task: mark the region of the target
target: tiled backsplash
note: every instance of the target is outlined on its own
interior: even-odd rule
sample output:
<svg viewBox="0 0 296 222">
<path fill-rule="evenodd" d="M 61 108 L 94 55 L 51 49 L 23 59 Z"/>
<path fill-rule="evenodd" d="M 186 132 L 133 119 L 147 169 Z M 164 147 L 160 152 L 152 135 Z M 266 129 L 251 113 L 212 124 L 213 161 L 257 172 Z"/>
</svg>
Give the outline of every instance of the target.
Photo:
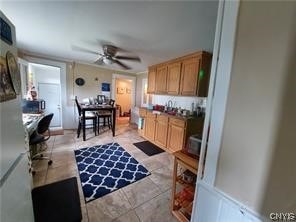
<svg viewBox="0 0 296 222">
<path fill-rule="evenodd" d="M 206 97 L 197 97 L 179 96 L 161 95 L 153 95 L 152 102 L 153 104 L 164 105 L 170 100 L 173 102 L 173 106 L 176 107 L 180 107 L 184 109 L 191 110 L 192 103 L 197 104 L 195 103 L 199 103 L 201 105 L 199 106 L 205 107 L 206 105 Z"/>
</svg>

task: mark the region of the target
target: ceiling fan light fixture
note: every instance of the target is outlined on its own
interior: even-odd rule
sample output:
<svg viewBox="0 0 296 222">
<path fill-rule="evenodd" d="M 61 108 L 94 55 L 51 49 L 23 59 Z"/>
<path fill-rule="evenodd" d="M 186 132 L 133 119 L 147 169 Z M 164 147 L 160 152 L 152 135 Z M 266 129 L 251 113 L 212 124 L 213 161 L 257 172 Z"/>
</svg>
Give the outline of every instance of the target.
<svg viewBox="0 0 296 222">
<path fill-rule="evenodd" d="M 105 57 L 104 59 L 103 57 L 103 62 L 106 64 L 110 65 L 114 63 L 113 62 L 112 60 Z"/>
</svg>

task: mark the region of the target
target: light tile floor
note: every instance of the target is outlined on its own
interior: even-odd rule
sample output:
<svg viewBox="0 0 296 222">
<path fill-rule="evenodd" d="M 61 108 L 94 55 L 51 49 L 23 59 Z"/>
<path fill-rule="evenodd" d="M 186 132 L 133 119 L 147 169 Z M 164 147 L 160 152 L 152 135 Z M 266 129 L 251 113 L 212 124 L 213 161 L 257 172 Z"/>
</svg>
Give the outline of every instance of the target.
<svg viewBox="0 0 296 222">
<path fill-rule="evenodd" d="M 173 156 L 165 152 L 150 157 L 135 147 L 133 143 L 145 140 L 140 137 L 135 127 L 127 125 L 118 125 L 116 132 L 116 136 L 112 137 L 111 131 L 106 131 L 96 137 L 90 130 L 87 131 L 87 140 L 82 142 L 82 138 L 76 139 L 76 130 L 65 130 L 65 135 L 52 136 L 48 142 L 48 155 L 51 155 L 53 162 L 51 166 L 47 166 L 47 161 L 37 161 L 33 163 L 36 174 L 33 178 L 33 183 L 34 187 L 43 185 L 65 179 L 73 176 L 77 177 L 79 189 L 83 221 L 96 222 L 107 222 L 111 221 L 122 222 L 161 222 L 167 222 L 165 221 L 175 222 L 176 220 L 172 215 L 170 211 L 170 205 L 172 181 Z M 151 175 L 145 178 L 116 191 L 88 203 L 85 203 L 79 177 L 73 150 L 95 145 L 110 143 L 111 142 L 117 142 L 128 152 L 151 172 Z"/>
</svg>

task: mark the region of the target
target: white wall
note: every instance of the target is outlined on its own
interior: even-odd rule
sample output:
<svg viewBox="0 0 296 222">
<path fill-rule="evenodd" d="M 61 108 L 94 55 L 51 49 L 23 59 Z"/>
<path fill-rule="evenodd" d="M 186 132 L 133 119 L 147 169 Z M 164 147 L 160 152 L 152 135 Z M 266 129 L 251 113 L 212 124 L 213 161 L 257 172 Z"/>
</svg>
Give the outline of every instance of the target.
<svg viewBox="0 0 296 222">
<path fill-rule="evenodd" d="M 143 88 L 142 83 L 142 81 L 144 78 L 148 78 L 148 72 L 144 72 L 142 73 L 138 73 L 136 77 L 136 106 L 139 107 L 141 106 L 141 99 L 142 99 L 141 97 Z"/>
<path fill-rule="evenodd" d="M 34 220 L 33 215 L 31 195 L 30 191 L 31 179 L 28 169 L 28 161 L 26 153 L 27 152 L 25 144 L 25 134 L 22 121 L 21 104 L 21 95 L 19 95 L 14 99 L 0 103 L 0 177 L 1 181 L 0 188 L 0 221 L 10 222 L 19 221 L 29 222 Z M 5 59 L 6 53 L 9 50 L 17 58 L 16 28 L 0 10 L 0 16 L 11 26 L 13 45 L 9 45 L 1 40 L 0 41 L 0 56 Z"/>
<path fill-rule="evenodd" d="M 270 212 L 293 212 L 296 208 L 296 174 L 295 149 L 296 145 L 295 134 L 296 119 L 295 88 L 296 83 L 295 74 L 295 50 L 296 4 L 292 2 L 255 2 L 241 1 L 237 30 L 237 36 L 225 120 L 222 141 L 215 185 L 218 189 L 257 212 L 268 217 Z"/>
<path fill-rule="evenodd" d="M 59 67 L 49 66 L 45 65 L 37 64 L 30 63 L 31 69 L 34 76 L 35 83 L 34 83 L 37 88 L 38 84 L 39 83 L 49 83 L 60 84 L 60 69 Z"/>
<path fill-rule="evenodd" d="M 295 61 L 296 55 L 295 45 L 296 39 L 296 4 L 292 2 L 255 2 L 241 1 L 238 20 L 234 56 L 231 73 L 231 78 L 220 152 L 216 150 L 216 155 L 219 155 L 215 185 L 213 188 L 205 179 L 210 171 L 205 170 L 205 178 L 199 182 L 197 186 L 196 213 L 192 221 L 269 221 L 270 213 L 295 213 L 296 205 L 296 164 L 295 160 L 296 152 L 295 128 L 296 124 L 296 87 L 296 65 Z M 214 161 L 210 154 L 211 149 L 209 140 L 208 152 L 205 166 L 211 166 L 212 172 L 216 172 Z M 218 64 L 227 61 L 229 57 L 221 56 Z M 224 32 L 231 25 L 231 21 L 223 28 Z M 225 72 L 219 72 L 219 64 L 217 75 L 225 74 Z M 213 112 L 213 119 L 220 114 Z M 222 51 L 228 51 L 226 47 L 221 47 Z M 217 82 L 216 87 L 222 83 Z M 228 50 L 232 48 L 230 43 Z"/>
</svg>

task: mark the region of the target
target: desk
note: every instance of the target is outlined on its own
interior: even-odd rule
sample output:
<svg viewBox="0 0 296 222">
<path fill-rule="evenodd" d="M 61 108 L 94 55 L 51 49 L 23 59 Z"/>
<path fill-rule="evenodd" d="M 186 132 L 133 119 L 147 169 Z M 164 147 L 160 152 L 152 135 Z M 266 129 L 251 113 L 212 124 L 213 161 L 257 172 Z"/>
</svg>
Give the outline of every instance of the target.
<svg viewBox="0 0 296 222">
<path fill-rule="evenodd" d="M 33 130 L 36 130 L 39 120 L 43 117 L 43 114 L 23 114 L 22 117 L 23 120 L 23 124 L 29 136 L 35 131 Z"/>
<path fill-rule="evenodd" d="M 30 141 L 30 137 L 37 128 L 39 120 L 43 117 L 44 114 L 31 114 L 23 113 L 22 117 L 25 134 L 25 148 L 28 153 L 28 156 L 30 168 L 31 170 L 31 161 L 33 160 L 30 158 L 36 154 L 36 151 L 34 151 L 30 150 L 30 144 L 29 146 Z"/>
<path fill-rule="evenodd" d="M 86 123 L 85 122 L 85 115 L 86 111 L 111 111 L 112 113 L 112 129 L 113 137 L 115 136 L 116 114 L 116 108 L 112 106 L 108 105 L 88 105 L 80 104 L 82 113 L 82 119 L 83 137 L 83 141 L 87 140 L 86 139 L 85 128 Z"/>
</svg>

